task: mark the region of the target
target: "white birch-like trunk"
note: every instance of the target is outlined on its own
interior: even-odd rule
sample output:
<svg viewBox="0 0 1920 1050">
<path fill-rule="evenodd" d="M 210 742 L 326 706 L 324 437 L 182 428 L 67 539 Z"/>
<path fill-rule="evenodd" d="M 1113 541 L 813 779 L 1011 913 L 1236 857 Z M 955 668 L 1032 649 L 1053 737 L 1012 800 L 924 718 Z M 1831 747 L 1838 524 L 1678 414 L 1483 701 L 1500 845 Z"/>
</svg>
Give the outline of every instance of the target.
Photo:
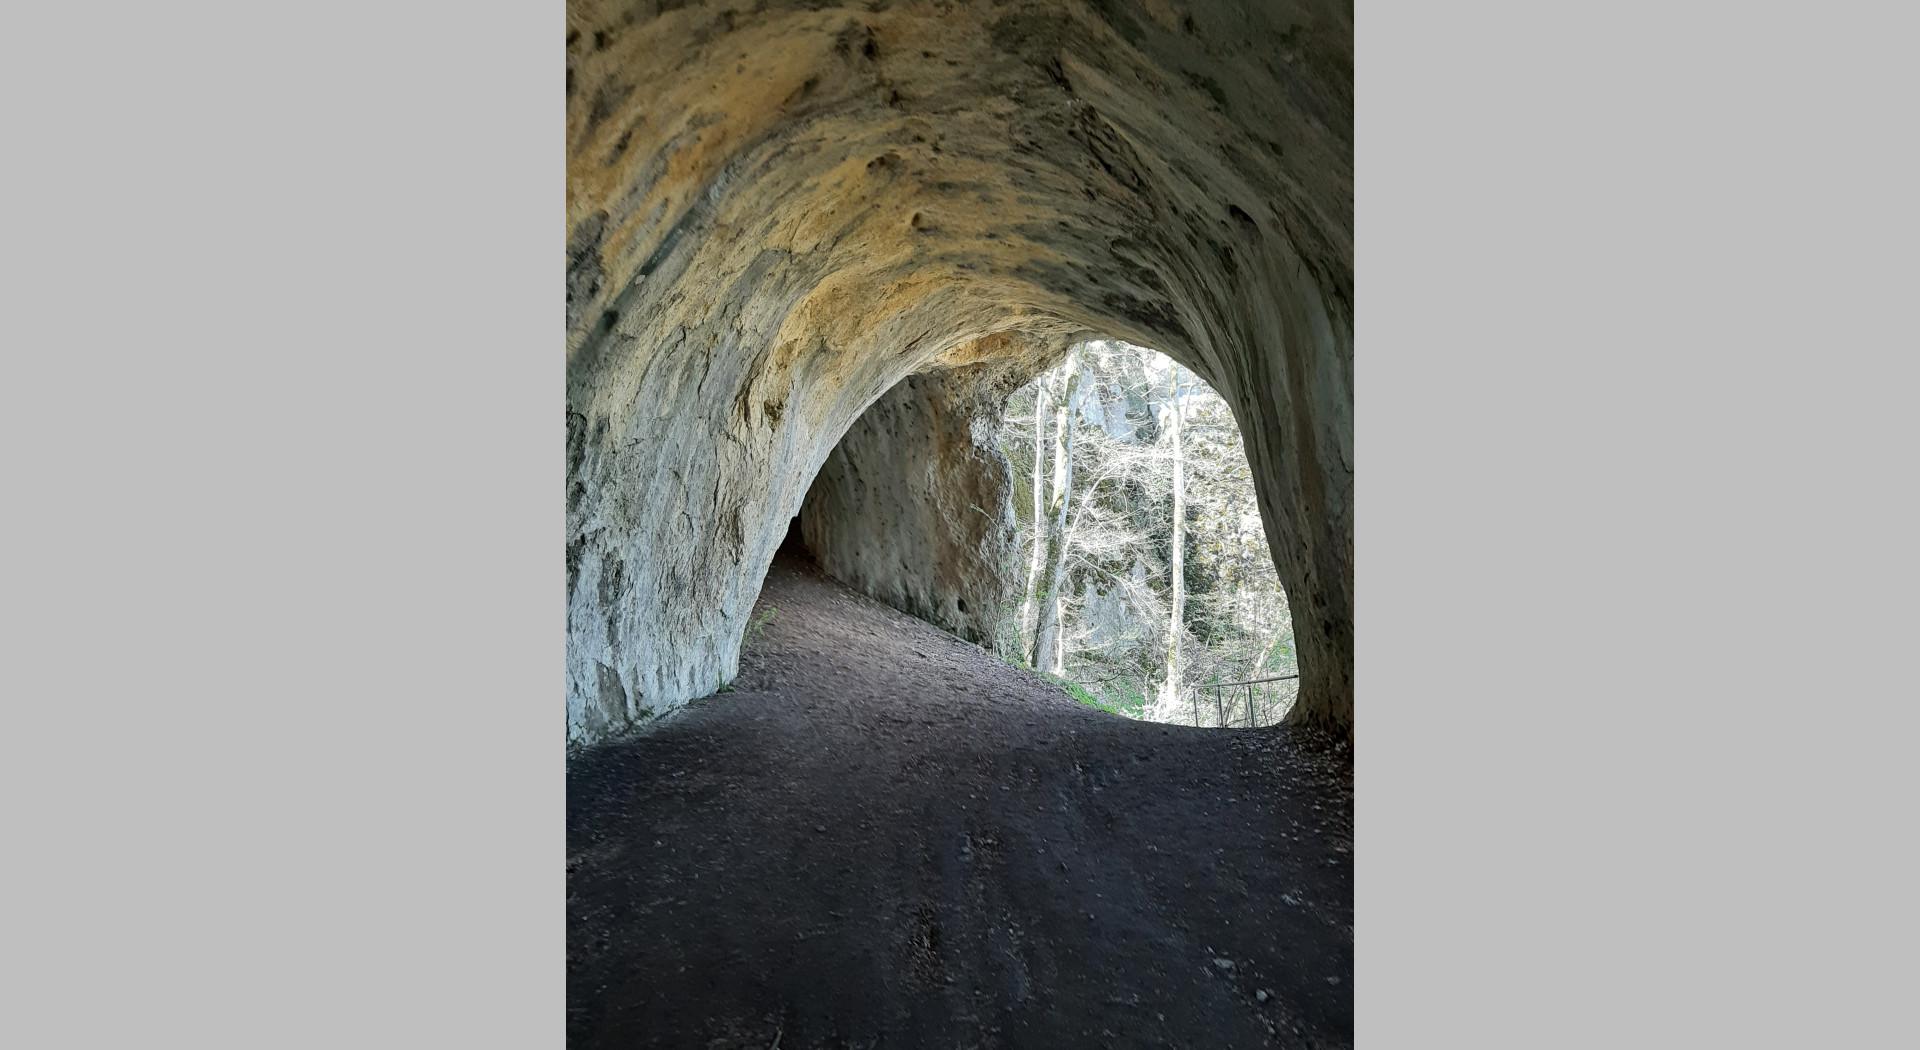
<svg viewBox="0 0 1920 1050">
<path fill-rule="evenodd" d="M 1033 653 L 1032 666 L 1057 674 L 1064 668 L 1060 593 L 1066 555 L 1065 533 L 1071 494 L 1074 433 L 1072 422 L 1074 403 L 1080 380 L 1080 354 L 1077 346 L 1068 357 L 1063 395 L 1056 412 L 1053 489 L 1047 531 L 1045 574 L 1039 592 L 1039 622 Z"/>
<path fill-rule="evenodd" d="M 1181 407 L 1179 397 L 1179 365 L 1172 364 L 1169 375 L 1170 402 L 1168 431 L 1172 454 L 1173 515 L 1170 596 L 1171 613 L 1168 631 L 1166 670 L 1161 697 L 1164 704 L 1177 704 L 1180 667 L 1180 640 L 1183 617 L 1184 591 L 1185 486 L 1181 442 Z"/>
<path fill-rule="evenodd" d="M 1035 385 L 1035 413 L 1034 420 L 1031 537 L 1031 550 L 1029 570 L 1020 611 L 1019 637 L 1022 653 L 1031 653 L 1035 640 L 1037 595 L 1046 549 L 1045 505 L 1046 453 L 1045 426 L 1050 407 L 1051 380 L 1044 375 Z"/>
</svg>

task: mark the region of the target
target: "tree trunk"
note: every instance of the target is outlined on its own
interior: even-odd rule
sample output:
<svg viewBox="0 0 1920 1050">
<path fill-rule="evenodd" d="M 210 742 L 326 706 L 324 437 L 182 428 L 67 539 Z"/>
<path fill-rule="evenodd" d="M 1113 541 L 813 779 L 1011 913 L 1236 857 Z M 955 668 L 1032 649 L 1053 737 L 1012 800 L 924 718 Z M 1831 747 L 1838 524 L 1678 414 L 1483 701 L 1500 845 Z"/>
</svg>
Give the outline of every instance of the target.
<svg viewBox="0 0 1920 1050">
<path fill-rule="evenodd" d="M 1068 357 L 1063 395 L 1056 412 L 1053 485 L 1046 536 L 1046 563 L 1039 593 L 1040 621 L 1034 644 L 1032 666 L 1058 674 L 1063 668 L 1063 648 L 1060 594 L 1066 556 L 1065 532 L 1071 493 L 1074 434 L 1073 422 L 1074 400 L 1080 381 L 1079 350 L 1077 346 Z"/>
<path fill-rule="evenodd" d="M 1184 609 L 1185 488 L 1181 440 L 1181 407 L 1179 397 L 1179 365 L 1172 364 L 1169 375 L 1170 403 L 1168 417 L 1168 435 L 1171 443 L 1173 507 L 1171 583 L 1169 589 L 1171 610 L 1166 661 L 1166 675 L 1162 690 L 1163 700 L 1169 704 L 1177 701 L 1180 669 L 1180 641 Z"/>
<path fill-rule="evenodd" d="M 1050 406 L 1051 380 L 1044 376 L 1035 385 L 1035 404 L 1033 450 L 1034 465 L 1032 483 L 1031 551 L 1029 569 L 1020 612 L 1019 639 L 1023 653 L 1031 653 L 1035 641 L 1037 593 L 1045 557 L 1045 472 L 1046 456 L 1045 425 Z"/>
</svg>

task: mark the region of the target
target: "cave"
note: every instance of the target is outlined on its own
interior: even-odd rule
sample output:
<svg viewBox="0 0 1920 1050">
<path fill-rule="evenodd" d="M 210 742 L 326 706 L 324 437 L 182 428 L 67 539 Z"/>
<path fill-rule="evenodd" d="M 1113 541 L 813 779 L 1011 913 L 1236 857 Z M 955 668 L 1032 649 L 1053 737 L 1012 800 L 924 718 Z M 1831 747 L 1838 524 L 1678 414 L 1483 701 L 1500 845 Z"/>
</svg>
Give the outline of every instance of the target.
<svg viewBox="0 0 1920 1050">
<path fill-rule="evenodd" d="M 841 436 L 811 483 L 798 516 L 805 551 L 833 578 L 976 645 L 989 645 L 995 634 L 1013 548 L 1010 468 L 994 446 L 994 434 L 1007 396 L 1024 379 L 1025 369 L 999 364 L 984 364 L 906 377 L 868 407 Z"/>
<path fill-rule="evenodd" d="M 1352 734 L 1353 572 L 1351 9 L 1345 4 L 1114 3 L 570 4 L 567 10 L 567 741 L 590 745 L 707 695 L 738 673 L 740 644 L 766 571 L 798 519 L 801 542 L 832 576 L 962 638 L 990 637 L 1007 495 L 976 439 L 995 403 L 1082 338 L 1109 336 L 1162 349 L 1222 393 L 1242 426 L 1268 544 L 1294 614 L 1302 684 L 1291 720 Z"/>
</svg>

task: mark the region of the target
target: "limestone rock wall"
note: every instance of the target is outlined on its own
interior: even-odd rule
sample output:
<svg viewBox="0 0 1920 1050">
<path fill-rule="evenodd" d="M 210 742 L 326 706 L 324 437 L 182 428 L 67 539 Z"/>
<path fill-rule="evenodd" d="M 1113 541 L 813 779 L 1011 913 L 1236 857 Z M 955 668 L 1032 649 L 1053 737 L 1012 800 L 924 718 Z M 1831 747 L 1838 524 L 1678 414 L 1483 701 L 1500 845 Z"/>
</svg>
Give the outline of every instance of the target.
<svg viewBox="0 0 1920 1050">
<path fill-rule="evenodd" d="M 1017 541 L 1011 501 L 1012 469 L 996 447 L 995 432 L 1008 396 L 1031 375 L 1026 371 L 985 365 L 907 377 L 861 415 L 827 457 L 805 498 L 800 517 L 803 539 L 825 572 L 888 604 L 982 646 L 991 645 L 998 624 Z"/>
<path fill-rule="evenodd" d="M 1279 576 L 1289 595 L 1303 674 L 1298 718 L 1352 725 L 1352 431 L 1351 6 L 1338 2 L 802 3 L 757 0 L 741 3 L 571 3 L 567 9 L 567 703 L 569 741 L 591 741 L 713 690 L 736 671 L 740 637 L 768 562 L 823 462 L 865 409 L 907 376 L 1010 359 L 1079 336 L 1111 336 L 1165 350 L 1226 396 L 1243 431 Z"/>
</svg>

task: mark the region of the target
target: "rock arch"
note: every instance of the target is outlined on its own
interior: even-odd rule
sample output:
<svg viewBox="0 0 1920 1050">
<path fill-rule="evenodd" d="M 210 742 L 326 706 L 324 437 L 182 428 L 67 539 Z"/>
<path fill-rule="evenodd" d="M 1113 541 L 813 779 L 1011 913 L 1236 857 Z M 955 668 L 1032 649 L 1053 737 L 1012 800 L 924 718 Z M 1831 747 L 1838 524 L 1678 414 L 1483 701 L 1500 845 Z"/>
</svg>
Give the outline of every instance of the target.
<svg viewBox="0 0 1920 1050">
<path fill-rule="evenodd" d="M 1030 359 L 1020 356 L 907 377 L 870 406 L 840 438 L 809 487 L 799 518 L 806 548 L 830 576 L 979 646 L 992 646 L 1016 552 L 1011 469 L 997 447 L 996 431 L 1008 396 L 1032 376 Z"/>
<path fill-rule="evenodd" d="M 1303 678 L 1296 718 L 1350 730 L 1352 719 L 1352 423 L 1351 8 L 1345 3 L 1105 3 L 571 3 L 567 15 L 567 416 L 568 738 L 584 743 L 713 690 L 736 671 L 737 645 L 765 569 L 824 462 L 861 413 L 910 375 L 1029 376 L 1078 336 L 1111 336 L 1158 348 L 1193 368 L 1232 404 L 1246 441 L 1269 543 L 1293 609 Z"/>
</svg>

